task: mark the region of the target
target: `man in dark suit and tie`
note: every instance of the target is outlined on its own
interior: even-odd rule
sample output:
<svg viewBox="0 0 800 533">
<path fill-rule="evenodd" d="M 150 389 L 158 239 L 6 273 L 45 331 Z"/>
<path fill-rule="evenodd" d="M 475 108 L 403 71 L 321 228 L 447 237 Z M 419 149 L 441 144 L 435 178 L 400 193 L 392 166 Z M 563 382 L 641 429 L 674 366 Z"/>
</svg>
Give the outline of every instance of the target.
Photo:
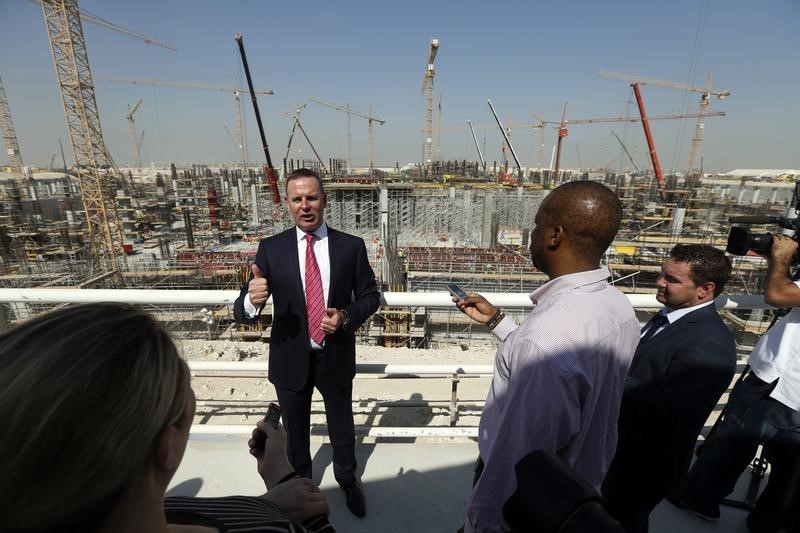
<svg viewBox="0 0 800 533">
<path fill-rule="evenodd" d="M 649 512 L 667 495 L 677 494 L 686 474 L 697 437 L 709 415 L 732 380 L 736 365 L 734 339 L 715 309 L 714 298 L 721 293 L 730 274 L 731 264 L 724 252 L 707 245 L 678 245 L 672 249 L 657 282 L 657 300 L 665 306 L 644 328 L 625 385 L 619 419 L 619 439 L 616 453 L 602 487 L 603 496 L 607 499 L 610 511 L 630 533 L 647 532 Z"/>
<path fill-rule="evenodd" d="M 258 317 L 267 299 L 272 296 L 273 314 L 269 350 L 269 380 L 275 386 L 288 436 L 289 458 L 298 475 L 311 478 L 312 462 L 309 447 L 311 397 L 316 386 L 324 400 L 329 435 L 333 450 L 334 476 L 346 495 L 348 508 L 358 517 L 365 516 L 365 502 L 356 473 L 355 440 L 352 407 L 352 380 L 355 375 L 355 331 L 378 309 L 380 297 L 363 239 L 330 228 L 323 222 L 327 198 L 321 179 L 314 171 L 299 168 L 287 178 L 285 202 L 297 226 L 260 241 L 249 281 L 234 304 L 234 317 L 238 322 L 249 323 Z"/>
</svg>

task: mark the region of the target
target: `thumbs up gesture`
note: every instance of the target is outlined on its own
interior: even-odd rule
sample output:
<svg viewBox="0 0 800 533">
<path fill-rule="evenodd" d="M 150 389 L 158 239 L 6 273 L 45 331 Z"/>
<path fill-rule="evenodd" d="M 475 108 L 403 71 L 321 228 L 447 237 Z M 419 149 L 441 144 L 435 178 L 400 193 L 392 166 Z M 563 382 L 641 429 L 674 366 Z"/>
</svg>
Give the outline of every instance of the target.
<svg viewBox="0 0 800 533">
<path fill-rule="evenodd" d="M 270 296 L 270 292 L 268 282 L 257 265 L 255 263 L 251 265 L 252 277 L 248 284 L 248 293 L 251 304 L 256 307 L 263 305 Z"/>
</svg>

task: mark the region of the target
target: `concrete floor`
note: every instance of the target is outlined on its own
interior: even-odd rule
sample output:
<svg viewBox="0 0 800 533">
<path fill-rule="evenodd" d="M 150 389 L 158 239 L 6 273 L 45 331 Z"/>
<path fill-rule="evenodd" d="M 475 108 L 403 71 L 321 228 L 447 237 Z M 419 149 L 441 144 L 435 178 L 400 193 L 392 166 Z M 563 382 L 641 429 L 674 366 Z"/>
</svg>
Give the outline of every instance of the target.
<svg viewBox="0 0 800 533">
<path fill-rule="evenodd" d="M 357 444 L 356 452 L 367 505 L 367 516 L 363 519 L 356 518 L 346 509 L 344 496 L 333 478 L 330 445 L 312 442 L 315 478 L 331 505 L 331 522 L 339 531 L 358 533 L 454 532 L 463 522 L 466 499 L 471 485 L 477 446 L 474 442 L 392 442 L 373 444 Z M 168 495 L 221 496 L 236 494 L 255 495 L 264 493 L 264 486 L 256 471 L 255 461 L 247 452 L 246 438 L 242 436 L 201 437 L 191 436 L 183 462 L 171 483 Z M 745 519 L 746 511 L 724 506 L 719 522 L 708 522 L 677 509 L 665 501 L 651 514 L 650 531 L 654 533 L 705 532 L 746 533 Z M 749 478 L 746 472 L 734 496 L 741 496 Z"/>
</svg>

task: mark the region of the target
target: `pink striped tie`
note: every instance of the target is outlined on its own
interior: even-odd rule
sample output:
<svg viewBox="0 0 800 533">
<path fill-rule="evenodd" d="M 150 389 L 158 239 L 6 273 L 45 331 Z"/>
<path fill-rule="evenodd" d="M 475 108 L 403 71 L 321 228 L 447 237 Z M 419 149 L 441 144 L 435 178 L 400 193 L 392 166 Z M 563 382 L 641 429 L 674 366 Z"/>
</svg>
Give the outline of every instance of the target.
<svg viewBox="0 0 800 533">
<path fill-rule="evenodd" d="M 325 338 L 325 334 L 321 328 L 321 323 L 325 315 L 325 306 L 323 289 L 320 271 L 313 249 L 314 234 L 306 234 L 307 245 L 305 269 L 306 299 L 309 335 L 312 340 L 321 346 Z"/>
</svg>

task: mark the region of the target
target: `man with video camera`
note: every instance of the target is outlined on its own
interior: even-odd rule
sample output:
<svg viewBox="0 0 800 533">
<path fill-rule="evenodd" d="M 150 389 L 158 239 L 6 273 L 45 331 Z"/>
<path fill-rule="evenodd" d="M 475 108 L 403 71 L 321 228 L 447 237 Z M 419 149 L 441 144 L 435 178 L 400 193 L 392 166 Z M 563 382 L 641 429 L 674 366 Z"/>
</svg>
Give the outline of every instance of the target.
<svg viewBox="0 0 800 533">
<path fill-rule="evenodd" d="M 789 274 L 799 244 L 787 235 L 773 235 L 765 284 L 765 301 L 772 306 L 791 309 L 762 336 L 749 357 L 749 373 L 735 385 L 722 418 L 712 438 L 703 446 L 701 454 L 690 471 L 680 506 L 708 520 L 718 520 L 720 501 L 733 490 L 740 475 L 755 455 L 758 445 L 763 443 L 766 459 L 772 464 L 768 483 L 746 521 L 750 531 L 761 533 L 779 531 L 785 526 L 784 521 L 792 505 L 792 486 L 800 455 L 800 327 L 800 281 L 793 281 Z"/>
</svg>

